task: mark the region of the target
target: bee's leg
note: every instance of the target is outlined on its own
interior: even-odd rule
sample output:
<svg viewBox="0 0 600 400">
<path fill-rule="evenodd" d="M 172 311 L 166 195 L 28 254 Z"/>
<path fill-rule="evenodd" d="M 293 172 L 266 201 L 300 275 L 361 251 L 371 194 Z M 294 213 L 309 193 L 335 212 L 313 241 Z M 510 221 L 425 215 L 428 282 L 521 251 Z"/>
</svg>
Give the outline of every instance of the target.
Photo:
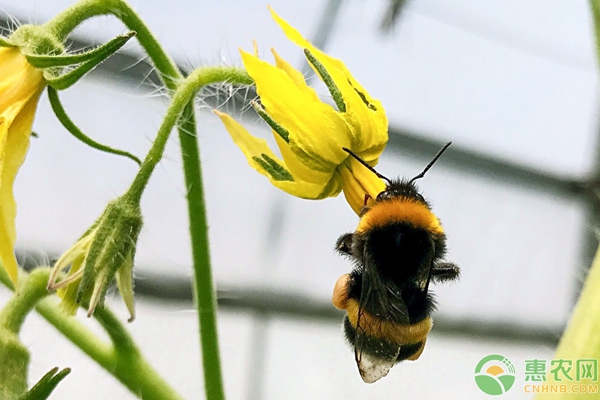
<svg viewBox="0 0 600 400">
<path fill-rule="evenodd" d="M 352 253 L 353 233 L 348 233 L 339 237 L 336 243 L 335 249 L 340 253 L 343 254 L 348 255 L 352 255 Z"/>
<path fill-rule="evenodd" d="M 336 281 L 333 292 L 332 297 L 332 302 L 335 307 L 341 310 L 346 310 L 348 306 L 349 296 L 348 298 L 349 289 L 348 285 L 352 282 L 351 274 L 344 274 Z"/>
<path fill-rule="evenodd" d="M 440 263 L 436 263 L 431 270 L 431 276 L 435 282 L 440 282 L 449 281 L 459 278 L 460 270 L 458 266 L 452 263 L 446 262 L 442 262 Z"/>
<path fill-rule="evenodd" d="M 370 210 L 370 208 L 367 204 L 372 198 L 367 192 L 364 197 L 363 207 L 361 209 L 358 215 L 362 217 L 366 212 Z"/>
</svg>

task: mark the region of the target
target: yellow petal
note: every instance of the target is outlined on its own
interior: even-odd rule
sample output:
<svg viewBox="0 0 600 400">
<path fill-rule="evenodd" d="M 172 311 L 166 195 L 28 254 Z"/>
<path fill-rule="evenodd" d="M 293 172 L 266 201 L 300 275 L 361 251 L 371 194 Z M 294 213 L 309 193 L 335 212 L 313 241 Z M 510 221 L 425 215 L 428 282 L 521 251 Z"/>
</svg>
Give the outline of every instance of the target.
<svg viewBox="0 0 600 400">
<path fill-rule="evenodd" d="M 271 181 L 272 184 L 287 193 L 300 198 L 312 200 L 318 200 L 336 196 L 342 190 L 338 180 L 330 180 L 325 187 L 301 181 L 290 182 L 288 181 L 279 181 L 275 182 Z"/>
<path fill-rule="evenodd" d="M 323 194 L 330 190 L 331 183 L 316 184 L 295 179 L 288 170 L 284 162 L 269 149 L 265 140 L 257 138 L 248 133 L 244 127 L 228 115 L 213 109 L 215 115 L 219 116 L 233 139 L 235 144 L 241 149 L 246 156 L 251 167 L 269 178 L 271 184 L 292 195 L 303 198 L 312 199 L 322 198 Z"/>
<path fill-rule="evenodd" d="M 321 102 L 315 90 L 311 86 L 307 85 L 303 74 L 299 71 L 293 67 L 285 60 L 278 55 L 276 51 L 272 47 L 271 51 L 275 59 L 276 66 L 286 72 L 288 75 L 297 86 L 300 89 L 306 92 L 312 97 L 315 102 Z"/>
<path fill-rule="evenodd" d="M 346 106 L 346 117 L 354 129 L 352 133 L 353 137 L 353 144 L 352 149 L 359 155 L 367 149 L 375 147 L 384 147 L 388 139 L 388 120 L 380 101 L 373 99 L 355 79 L 342 61 L 326 54 L 315 47 L 308 41 L 294 28 L 277 14 L 269 7 L 272 16 L 290 40 L 299 46 L 308 50 L 321 62 L 340 90 Z"/>
<path fill-rule="evenodd" d="M 303 162 L 294 152 L 288 143 L 287 143 L 277 134 L 273 132 L 277 144 L 279 148 L 285 164 L 295 180 L 308 182 L 320 185 L 324 185 L 333 178 L 334 170 L 330 171 L 322 171 L 311 168 L 310 163 Z"/>
<path fill-rule="evenodd" d="M 79 305 L 76 300 L 78 288 L 82 276 L 83 268 L 83 264 L 85 260 L 84 256 L 78 258 L 71 263 L 71 268 L 68 275 L 71 276 L 78 276 L 79 278 L 73 281 L 68 285 L 57 290 L 57 294 L 61 301 L 60 305 L 68 315 L 75 315 Z"/>
<path fill-rule="evenodd" d="M 72 279 L 76 279 L 75 275 L 82 276 L 83 270 L 80 269 L 88 253 L 97 228 L 92 229 L 82 237 L 70 248 L 64 253 L 60 257 L 55 263 L 49 277 L 48 290 L 51 291 L 69 284 L 73 285 Z M 57 282 L 57 278 L 66 270 L 68 270 L 67 276 Z M 77 287 L 79 281 L 74 285 Z"/>
<path fill-rule="evenodd" d="M 255 82 L 262 103 L 269 115 L 289 132 L 290 146 L 292 150 L 301 161 L 313 169 L 325 172 L 331 172 L 348 156 L 341 148 L 351 146 L 350 128 L 342 117 L 330 106 L 318 100 L 308 92 L 299 88 L 286 72 L 245 52 L 241 52 L 244 64 L 249 74 Z"/>
<path fill-rule="evenodd" d="M 12 113 L 16 115 L 19 111 L 7 111 L 13 106 L 18 110 L 33 96 L 39 95 L 40 90 L 44 85 L 44 81 L 42 72 L 32 67 L 18 48 L 10 48 L 0 47 L 0 114 L 4 115 L 8 112 Z"/>
<path fill-rule="evenodd" d="M 0 47 L 0 60 L 3 60 L 0 64 L 0 76 L 5 78 L 11 76 L 16 71 L 20 70 L 22 67 L 22 60 L 25 58 L 17 47 Z"/>
<path fill-rule="evenodd" d="M 367 195 L 372 199 L 376 199 L 377 195 L 386 189 L 386 184 L 379 178 L 355 159 L 350 156 L 347 161 L 339 168 L 343 190 L 346 199 L 356 214 L 360 215 L 360 212 L 365 204 L 365 195 Z"/>
<path fill-rule="evenodd" d="M 0 257 L 9 275 L 15 284 L 17 280 L 17 265 L 14 253 L 14 245 L 16 241 L 16 228 L 15 224 L 16 214 L 16 203 L 13 192 L 14 181 L 18 171 L 24 160 L 28 147 L 34 115 L 38 100 L 37 96 L 28 101 L 13 120 L 9 128 L 5 118 L 0 129 L 0 201 Z"/>
<path fill-rule="evenodd" d="M 6 48 L 0 47 L 0 259 L 15 286 L 17 281 L 17 263 L 14 254 L 14 245 L 16 241 L 16 229 L 15 225 L 16 211 L 16 204 L 13 192 L 14 181 L 18 171 L 24 160 L 28 148 L 32 125 L 39 97 L 44 87 L 44 80 L 41 72 L 30 66 L 21 52 L 16 48 Z"/>
<path fill-rule="evenodd" d="M 10 218 L 16 214 L 16 205 L 14 200 L 7 203 L 1 203 L 2 207 L 0 210 L 0 259 L 12 282 L 16 285 L 18 277 L 18 271 L 17 262 L 14 253 L 14 245 L 16 237 L 14 222 L 14 218 Z M 5 157 L 6 149 L 5 151 L 8 134 L 7 124 L 1 116 L 0 118 L 0 160 Z M 3 190 L 10 193 L 4 194 L 4 197 L 12 198 L 12 187 Z M 0 185 L 0 198 L 3 194 L 2 185 Z M 0 177 L 2 169 L 2 163 L 0 163 Z"/>
</svg>

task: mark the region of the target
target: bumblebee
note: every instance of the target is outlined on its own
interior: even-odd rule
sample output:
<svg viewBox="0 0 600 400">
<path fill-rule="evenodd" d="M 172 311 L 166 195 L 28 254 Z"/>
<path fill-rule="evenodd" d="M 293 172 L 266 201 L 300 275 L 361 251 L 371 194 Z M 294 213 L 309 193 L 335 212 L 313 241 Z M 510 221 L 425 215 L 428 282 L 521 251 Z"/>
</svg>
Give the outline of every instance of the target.
<svg viewBox="0 0 600 400">
<path fill-rule="evenodd" d="M 367 383 L 372 383 L 387 375 L 390 369 L 401 360 L 417 360 L 423 351 L 428 334 L 432 327 L 432 315 L 436 305 L 429 288 L 430 282 L 440 282 L 453 280 L 459 277 L 459 269 L 455 264 L 443 261 L 446 250 L 446 236 L 439 220 L 431 211 L 431 206 L 420 193 L 414 182 L 423 177 L 452 142 L 446 144 L 420 174 L 409 180 L 403 179 L 391 180 L 382 175 L 348 149 L 343 149 L 387 183 L 386 189 L 371 200 L 367 194 L 356 232 L 342 235 L 337 241 L 336 250 L 354 261 L 355 267 L 352 272 L 339 278 L 335 285 L 332 300 L 336 307 L 346 311 L 343 326 L 347 340 L 354 349 L 355 359 L 362 379 Z"/>
</svg>

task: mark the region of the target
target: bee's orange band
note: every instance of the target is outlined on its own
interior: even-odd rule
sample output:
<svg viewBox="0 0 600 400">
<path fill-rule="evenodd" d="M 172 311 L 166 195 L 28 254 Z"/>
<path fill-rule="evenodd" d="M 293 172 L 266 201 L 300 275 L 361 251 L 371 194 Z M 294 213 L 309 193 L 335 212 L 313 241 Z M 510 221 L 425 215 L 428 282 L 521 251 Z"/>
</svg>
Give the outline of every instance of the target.
<svg viewBox="0 0 600 400">
<path fill-rule="evenodd" d="M 383 226 L 391 222 L 408 222 L 417 227 L 422 228 L 434 234 L 443 234 L 444 232 L 439 220 L 426 205 L 413 199 L 407 198 L 393 199 L 395 200 L 382 201 L 374 204 L 362 217 L 356 231 L 359 233 L 367 232 L 376 227 Z"/>
<path fill-rule="evenodd" d="M 389 341 L 401 345 L 412 344 L 425 341 L 432 327 L 432 319 L 429 317 L 421 321 L 414 324 L 402 324 L 377 318 L 362 309 L 360 324 L 366 335 L 372 337 Z M 348 299 L 346 311 L 350 322 L 355 329 L 357 328 L 358 315 L 360 306 L 357 300 L 353 299 Z"/>
</svg>

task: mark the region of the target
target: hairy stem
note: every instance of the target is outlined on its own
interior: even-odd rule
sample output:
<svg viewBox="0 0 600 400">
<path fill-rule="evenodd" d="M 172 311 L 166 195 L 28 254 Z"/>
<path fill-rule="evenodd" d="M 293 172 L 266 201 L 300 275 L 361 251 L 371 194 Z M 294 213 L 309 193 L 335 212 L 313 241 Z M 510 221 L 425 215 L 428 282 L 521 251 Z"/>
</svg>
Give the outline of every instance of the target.
<svg viewBox="0 0 600 400">
<path fill-rule="evenodd" d="M 57 35 L 64 38 L 81 23 L 92 16 L 111 14 L 118 18 L 131 30 L 136 32 L 137 39 L 151 59 L 166 87 L 171 91 L 173 99 L 156 139 L 127 195 L 134 199 L 139 197 L 156 165 L 162 156 L 169 135 L 175 124 L 179 122 L 178 128 L 181 145 L 187 195 L 193 263 L 195 273 L 194 290 L 200 328 L 200 342 L 202 353 L 206 398 L 210 400 L 224 398 L 217 333 L 215 292 L 213 286 L 208 241 L 205 202 L 193 104 L 194 96 L 200 88 L 208 83 L 226 81 L 232 83 L 251 84 L 252 80 L 242 69 L 215 67 L 196 70 L 185 80 L 172 59 L 167 55 L 151 32 L 139 17 L 127 3 L 121 0 L 83 0 L 58 16 L 46 24 Z"/>
<path fill-rule="evenodd" d="M 42 299 L 47 294 L 46 287 L 50 272 L 50 268 L 38 268 L 28 275 L 25 271 L 19 271 L 20 278 L 25 282 L 17 296 L 21 296 L 20 302 L 31 309 L 34 305 L 37 312 L 80 349 L 120 381 L 132 392 L 141 398 L 153 400 L 182 399 L 162 378 L 151 366 L 134 344 L 133 340 L 125 328 L 115 316 L 107 309 L 98 310 L 96 318 L 104 328 L 111 339 L 111 344 L 106 343 L 97 336 L 75 318 L 69 316 L 61 309 L 54 296 Z M 26 314 L 18 318 L 6 318 L 6 307 L 0 317 L 18 330 Z M 10 280 L 0 275 L 0 280 L 6 287 L 11 288 Z"/>
</svg>

